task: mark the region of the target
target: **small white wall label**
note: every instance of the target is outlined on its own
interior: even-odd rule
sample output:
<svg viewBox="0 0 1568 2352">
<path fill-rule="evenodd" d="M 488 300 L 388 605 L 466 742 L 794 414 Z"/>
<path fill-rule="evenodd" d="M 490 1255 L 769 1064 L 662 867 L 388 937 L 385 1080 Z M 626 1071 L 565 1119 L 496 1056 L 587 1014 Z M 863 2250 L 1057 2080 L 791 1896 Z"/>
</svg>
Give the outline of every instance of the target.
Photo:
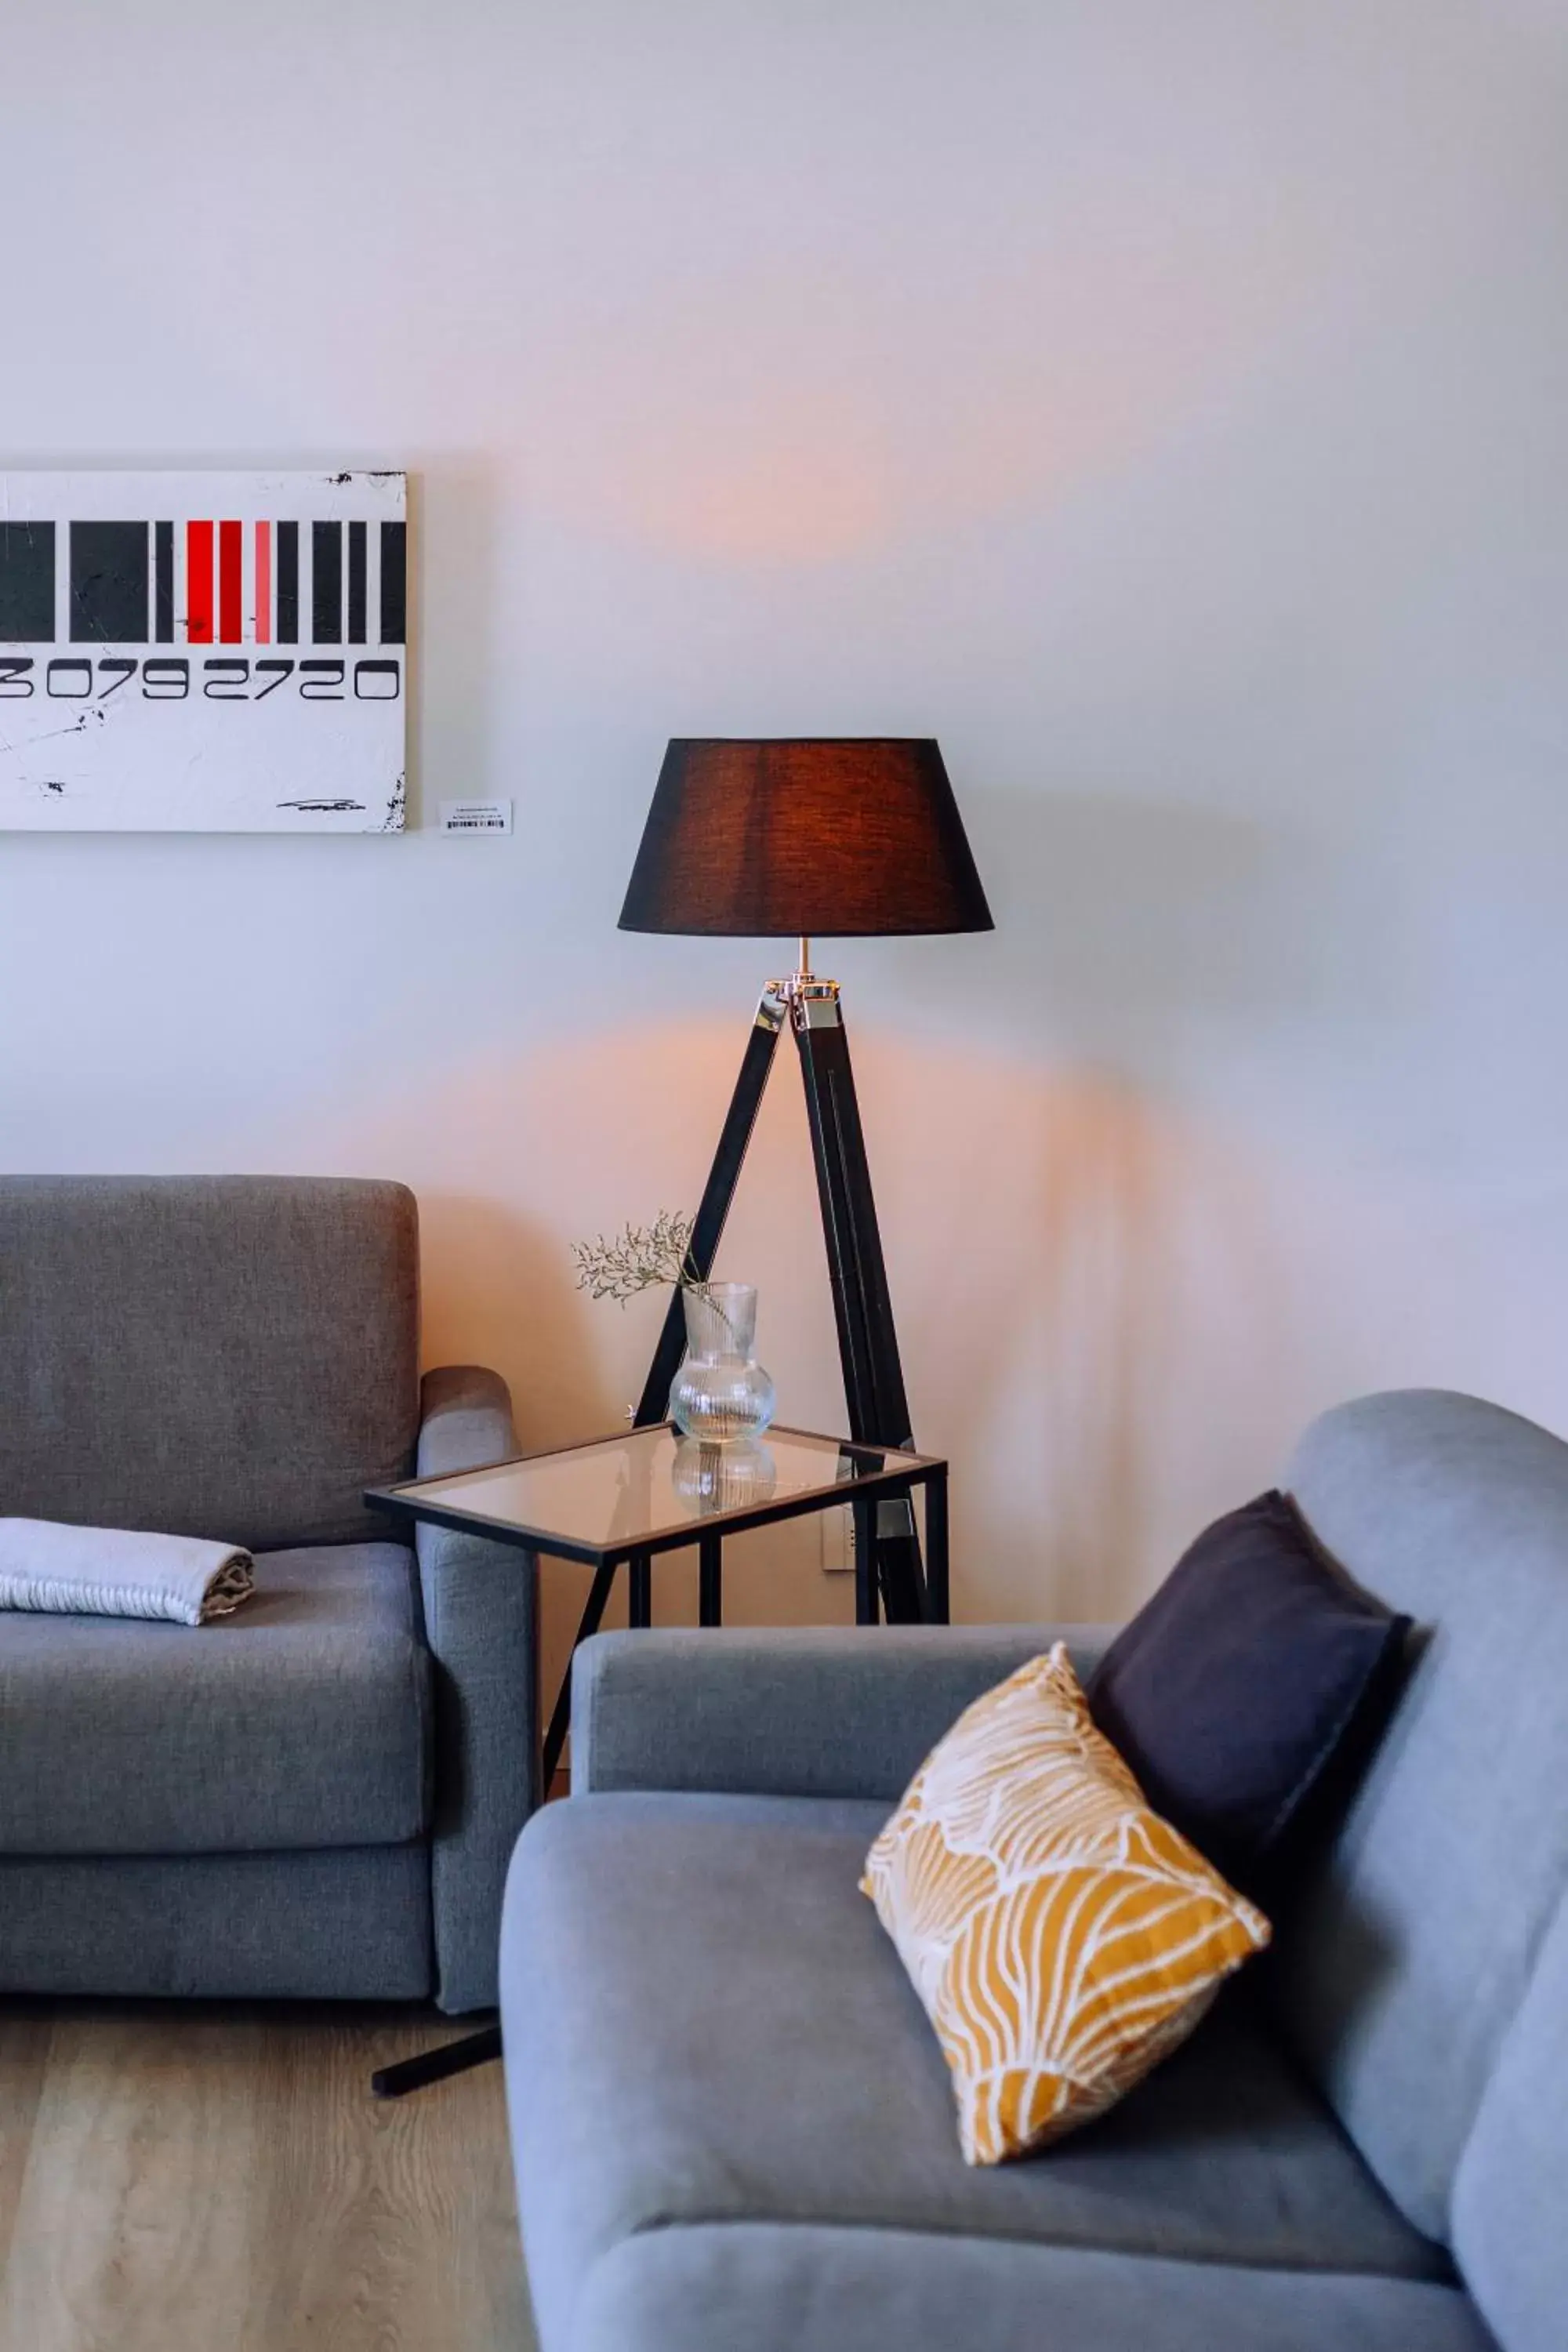
<svg viewBox="0 0 1568 2352">
<path fill-rule="evenodd" d="M 441 801 L 438 804 L 438 829 L 443 832 L 473 835 L 511 835 L 513 820 L 513 802 L 510 798 L 500 800 L 474 800 Z"/>
</svg>

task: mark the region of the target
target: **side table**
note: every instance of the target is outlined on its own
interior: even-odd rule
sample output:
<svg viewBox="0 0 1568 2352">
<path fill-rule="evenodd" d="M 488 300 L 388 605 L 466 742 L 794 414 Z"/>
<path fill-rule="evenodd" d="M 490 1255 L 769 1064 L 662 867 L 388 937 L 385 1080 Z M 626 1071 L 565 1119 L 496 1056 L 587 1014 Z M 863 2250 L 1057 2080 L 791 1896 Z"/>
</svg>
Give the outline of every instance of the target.
<svg viewBox="0 0 1568 2352">
<path fill-rule="evenodd" d="M 722 1547 L 725 1535 L 847 1504 L 855 1517 L 856 1622 L 872 1626 L 898 1600 L 878 1590 L 875 1569 L 878 1506 L 924 1493 L 924 1564 L 914 1599 L 922 1622 L 948 1622 L 948 1465 L 944 1459 L 777 1426 L 762 1438 L 719 1445 L 687 1437 L 665 1422 L 585 1444 L 468 1471 L 369 1489 L 363 1499 L 379 1510 L 479 1534 L 523 1551 L 589 1564 L 595 1570 L 573 1648 L 598 1631 L 619 1568 L 627 1570 L 629 1623 L 638 1629 L 653 1623 L 653 1560 L 664 1552 L 700 1548 L 700 1624 L 717 1627 L 722 1621 Z M 382 2071 L 372 2079 L 377 2096 L 397 2096 L 500 2054 L 500 2027 L 491 2027 Z M 570 1718 L 570 1665 L 556 1699 L 543 1744 L 541 1786 L 548 1792 L 563 1747 Z"/>
</svg>

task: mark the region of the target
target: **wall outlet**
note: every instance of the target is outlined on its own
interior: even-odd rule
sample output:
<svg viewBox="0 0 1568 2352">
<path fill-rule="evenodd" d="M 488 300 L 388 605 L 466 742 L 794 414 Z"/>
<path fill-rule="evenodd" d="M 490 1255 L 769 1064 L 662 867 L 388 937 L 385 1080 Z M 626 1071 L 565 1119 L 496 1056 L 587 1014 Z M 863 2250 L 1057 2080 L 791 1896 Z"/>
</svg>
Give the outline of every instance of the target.
<svg viewBox="0 0 1568 2352">
<path fill-rule="evenodd" d="M 847 1506 L 823 1510 L 816 1516 L 821 1533 L 821 1567 L 824 1574 L 853 1574 L 856 1566 L 854 1517 L 851 1508 Z"/>
<path fill-rule="evenodd" d="M 853 1574 L 856 1565 L 855 1516 L 851 1507 L 847 1506 L 824 1510 L 816 1516 L 821 1528 L 822 1570 L 827 1574 Z M 902 1538 L 917 1532 L 910 1503 L 906 1498 L 879 1499 L 877 1506 L 877 1531 L 879 1538 Z"/>
</svg>

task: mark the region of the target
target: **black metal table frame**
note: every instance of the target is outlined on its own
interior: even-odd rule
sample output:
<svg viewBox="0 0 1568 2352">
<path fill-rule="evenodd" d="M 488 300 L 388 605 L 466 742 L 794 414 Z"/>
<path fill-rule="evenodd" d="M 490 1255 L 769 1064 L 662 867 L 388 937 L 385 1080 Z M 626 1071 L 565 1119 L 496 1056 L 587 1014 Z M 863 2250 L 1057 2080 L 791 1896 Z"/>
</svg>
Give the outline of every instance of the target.
<svg viewBox="0 0 1568 2352">
<path fill-rule="evenodd" d="M 722 1547 L 725 1536 L 844 1506 L 853 1513 L 857 1624 L 874 1625 L 881 1612 L 904 1614 L 879 1559 L 878 1506 L 891 1501 L 911 1506 L 914 1488 L 925 1488 L 924 1565 L 916 1546 L 908 1546 L 900 1570 L 915 1580 L 920 1620 L 942 1624 L 949 1620 L 948 1524 L 948 1465 L 945 1459 L 802 1431 L 780 1431 L 839 1447 L 841 1454 L 897 1455 L 891 1465 L 776 1500 L 769 1499 L 714 1513 L 710 1520 L 651 1532 L 636 1542 L 601 1546 L 469 1509 L 446 1509 L 409 1490 L 441 1483 L 439 1478 L 365 1490 L 366 1504 L 397 1516 L 479 1535 L 515 1549 L 591 1565 L 595 1572 L 573 1643 L 573 1653 L 599 1628 L 619 1567 L 628 1571 L 628 1624 L 638 1631 L 652 1625 L 652 1562 L 659 1555 L 697 1548 L 699 1551 L 699 1624 L 706 1629 L 722 1622 Z M 397 2097 L 500 2055 L 500 2030 L 495 2024 L 374 2074 L 371 2087 L 377 2097 Z M 549 1792 L 570 1722 L 572 1665 L 569 1660 L 542 1747 L 542 1792 Z M 616 1443 L 601 1437 L 575 1446 L 510 1457 L 514 1462 L 546 1459 Z M 448 1473 L 454 1483 L 479 1472 Z"/>
<path fill-rule="evenodd" d="M 917 1486 L 926 1487 L 926 1560 L 915 1569 L 920 1621 L 949 1622 L 947 1462 L 902 1448 L 861 1444 L 813 1431 L 782 1431 L 855 1454 L 898 1454 L 895 1465 L 795 1494 L 714 1513 L 709 1525 L 689 1523 L 648 1534 L 633 1542 L 601 1546 L 468 1509 L 444 1510 L 434 1501 L 412 1498 L 408 1489 L 438 1482 L 420 1479 L 367 1491 L 364 1500 L 378 1509 L 479 1535 L 522 1549 L 589 1565 L 596 1570 L 574 1640 L 574 1652 L 601 1623 L 618 1568 L 628 1568 L 628 1623 L 637 1630 L 651 1627 L 652 1559 L 664 1553 L 698 1547 L 700 1557 L 700 1626 L 721 1624 L 724 1536 L 846 1505 L 855 1515 L 856 1622 L 874 1625 L 889 1596 L 878 1591 L 877 1503 L 909 1499 Z M 542 1785 L 548 1793 L 563 1748 L 570 1713 L 570 1667 L 555 1703 L 542 1751 Z M 590 1450 L 617 1442 L 601 1437 L 578 1445 L 511 1457 L 519 1463 Z M 475 1472 L 449 1473 L 454 1481 Z"/>
</svg>

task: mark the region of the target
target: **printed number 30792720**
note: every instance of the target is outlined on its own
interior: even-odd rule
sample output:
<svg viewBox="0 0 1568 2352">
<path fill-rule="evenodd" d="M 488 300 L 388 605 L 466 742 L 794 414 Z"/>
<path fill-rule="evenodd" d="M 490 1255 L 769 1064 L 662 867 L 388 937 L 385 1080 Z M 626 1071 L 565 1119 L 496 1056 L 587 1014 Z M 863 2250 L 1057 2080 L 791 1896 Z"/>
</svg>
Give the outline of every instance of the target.
<svg viewBox="0 0 1568 2352">
<path fill-rule="evenodd" d="M 342 659 L 236 658 L 212 657 L 200 663 L 199 690 L 206 699 L 260 702 L 291 682 L 300 698 L 315 701 L 396 700 L 401 693 L 401 664 L 395 658 L 356 659 L 352 667 Z M 185 657 L 58 656 L 40 666 L 30 656 L 0 656 L 0 698 L 27 699 L 38 692 L 57 700 L 103 701 L 139 677 L 142 699 L 182 701 L 192 694 L 192 662 Z"/>
</svg>

